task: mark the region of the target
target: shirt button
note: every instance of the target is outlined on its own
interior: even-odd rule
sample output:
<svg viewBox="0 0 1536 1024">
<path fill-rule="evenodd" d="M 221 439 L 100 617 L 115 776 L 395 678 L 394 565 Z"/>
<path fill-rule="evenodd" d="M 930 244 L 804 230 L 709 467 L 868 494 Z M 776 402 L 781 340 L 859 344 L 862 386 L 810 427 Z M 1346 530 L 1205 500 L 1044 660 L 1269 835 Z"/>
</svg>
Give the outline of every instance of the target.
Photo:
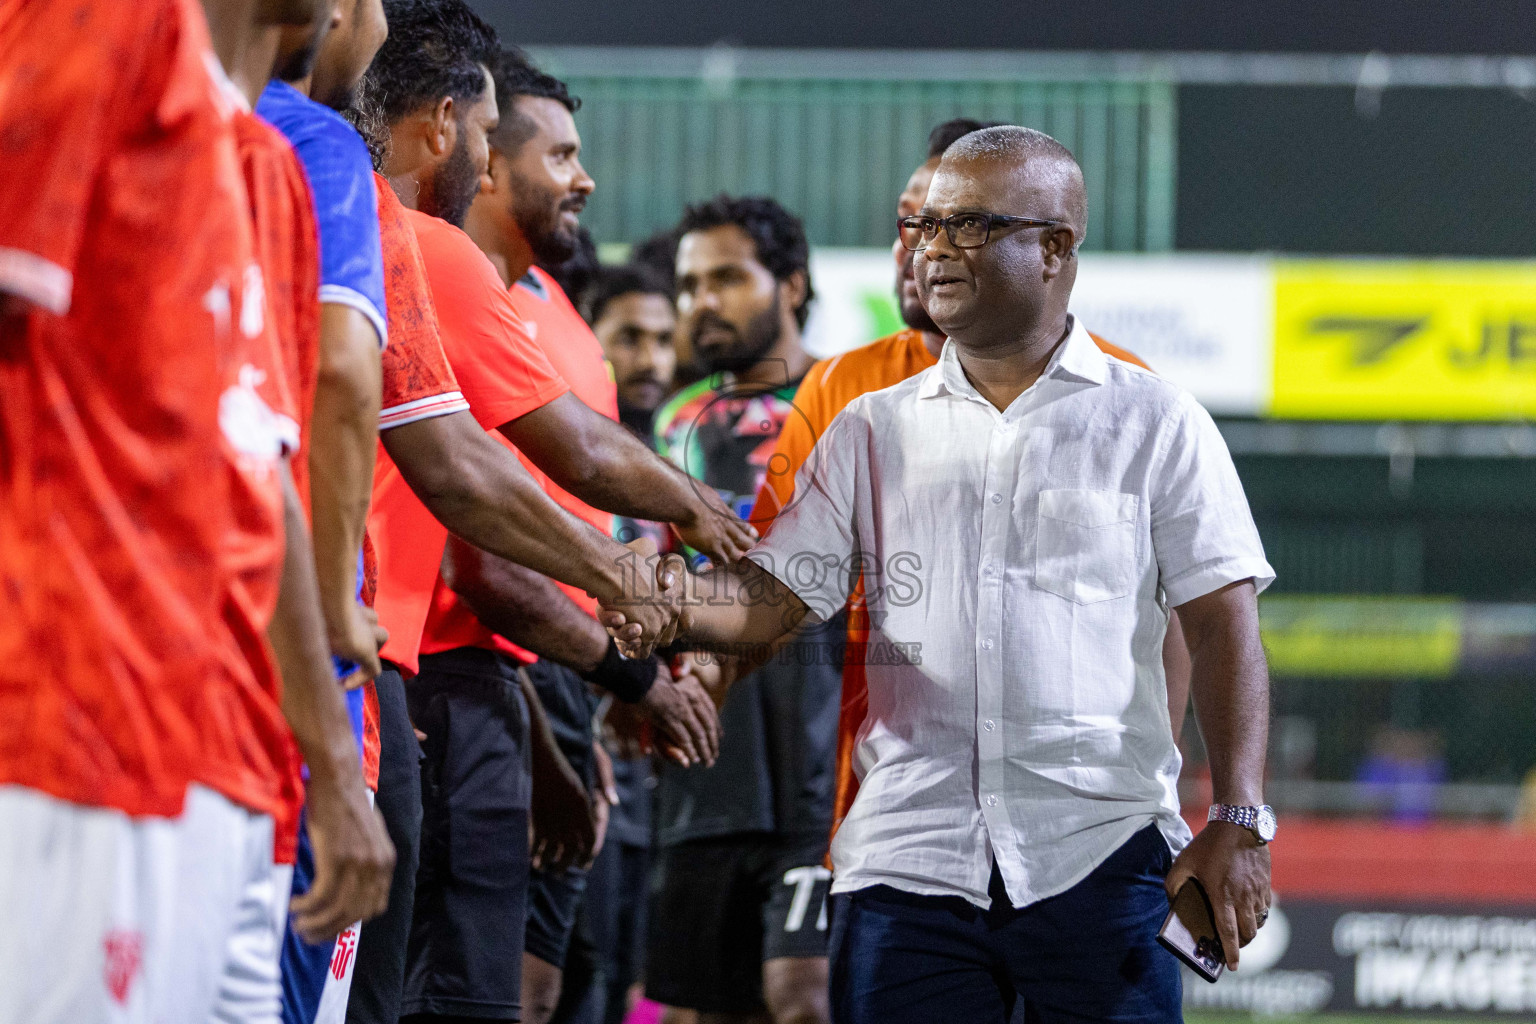
<svg viewBox="0 0 1536 1024">
<path fill-rule="evenodd" d="M 985 576 L 990 577 L 994 576 L 994 567 L 989 563 L 984 566 L 983 571 Z"/>
<path fill-rule="evenodd" d="M 994 493 L 991 499 L 993 504 L 999 504 L 1003 501 L 1003 496 L 999 493 Z"/>
<path fill-rule="evenodd" d="M 995 722 L 992 720 L 985 720 L 983 724 L 984 729 L 989 732 L 995 730 Z"/>
<path fill-rule="evenodd" d="M 987 638 L 982 641 L 982 647 L 987 650 L 991 650 L 994 646 L 994 642 L 992 638 Z"/>
<path fill-rule="evenodd" d="M 995 807 L 998 802 L 998 798 L 994 795 L 990 795 L 986 797 L 986 802 L 989 807 Z"/>
</svg>

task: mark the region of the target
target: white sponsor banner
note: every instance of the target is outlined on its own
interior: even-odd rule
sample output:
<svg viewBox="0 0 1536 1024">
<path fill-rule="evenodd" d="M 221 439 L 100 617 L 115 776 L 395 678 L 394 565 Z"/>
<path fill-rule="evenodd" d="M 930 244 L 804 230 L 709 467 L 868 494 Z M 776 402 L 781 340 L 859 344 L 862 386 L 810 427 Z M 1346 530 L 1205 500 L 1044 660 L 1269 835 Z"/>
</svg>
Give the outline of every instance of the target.
<svg viewBox="0 0 1536 1024">
<path fill-rule="evenodd" d="M 1209 410 L 1219 414 L 1256 415 L 1268 408 L 1271 389 L 1274 275 L 1270 259 L 1245 256 L 1100 254 L 1083 255 L 1071 308 L 1093 333 L 1139 356 L 1161 374 L 1191 391 Z M 860 345 L 901 327 L 894 292 L 896 265 L 890 249 L 817 249 L 812 256 L 812 279 L 818 296 L 807 330 L 807 348 L 818 356 L 828 356 Z"/>
<path fill-rule="evenodd" d="M 1160 374 L 1186 388 L 1214 414 L 1254 415 L 1268 408 L 1271 386 L 1274 278 L 1271 261 L 1264 258 L 1193 255 L 1144 256 L 1091 254 L 1083 256 L 1070 307 L 1093 333 L 1139 356 Z"/>
<path fill-rule="evenodd" d="M 895 293 L 897 267 L 891 250 L 867 248 L 816 248 L 811 254 L 811 277 L 816 296 L 803 340 L 809 352 L 824 358 L 855 348 L 902 328 Z"/>
</svg>

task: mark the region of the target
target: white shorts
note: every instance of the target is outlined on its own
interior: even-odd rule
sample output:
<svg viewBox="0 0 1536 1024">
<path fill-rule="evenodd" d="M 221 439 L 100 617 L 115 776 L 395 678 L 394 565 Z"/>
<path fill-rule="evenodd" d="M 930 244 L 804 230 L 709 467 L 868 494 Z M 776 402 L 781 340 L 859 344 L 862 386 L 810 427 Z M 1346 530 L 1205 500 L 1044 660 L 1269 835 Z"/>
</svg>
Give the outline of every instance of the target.
<svg viewBox="0 0 1536 1024">
<path fill-rule="evenodd" d="M 212 1018 L 225 975 L 236 970 L 236 953 L 256 916 L 250 902 L 273 883 L 271 818 L 245 810 L 209 789 L 192 786 L 180 818 L 133 818 L 114 810 L 75 805 L 20 786 L 0 786 L 0 1024 L 200 1024 Z M 271 933 L 271 923 L 262 921 L 258 930 Z"/>
<path fill-rule="evenodd" d="M 242 893 L 234 926 L 229 934 L 226 960 L 220 977 L 216 1003 L 210 1019 L 215 1024 L 282 1024 L 282 989 L 280 959 L 287 923 L 293 871 L 293 865 L 277 865 L 263 875 L 252 875 Z"/>
</svg>

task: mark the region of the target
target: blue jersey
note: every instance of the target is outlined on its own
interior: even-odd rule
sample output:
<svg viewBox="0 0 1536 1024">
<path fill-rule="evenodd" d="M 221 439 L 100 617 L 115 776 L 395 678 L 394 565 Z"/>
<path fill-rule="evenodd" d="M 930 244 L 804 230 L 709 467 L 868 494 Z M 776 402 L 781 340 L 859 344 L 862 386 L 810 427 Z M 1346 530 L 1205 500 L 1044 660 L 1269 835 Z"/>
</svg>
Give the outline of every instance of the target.
<svg viewBox="0 0 1536 1024">
<path fill-rule="evenodd" d="M 375 328 L 382 348 L 387 339 L 386 299 L 375 181 L 368 148 L 353 127 L 335 111 L 307 97 L 285 83 L 274 81 L 265 88 L 256 107 L 257 114 L 277 128 L 295 149 L 309 179 L 318 224 L 321 266 L 320 302 L 346 305 L 363 314 Z M 352 662 L 332 658 L 338 680 L 350 676 L 358 668 Z M 360 595 L 363 575 L 362 552 L 358 553 L 358 587 Z M 360 718 L 356 730 L 361 744 Z"/>
<path fill-rule="evenodd" d="M 267 86 L 255 107 L 258 114 L 279 130 L 292 144 L 305 169 L 313 195 L 319 232 L 321 267 L 321 301 L 355 308 L 375 326 L 381 346 L 388 340 L 383 263 L 373 169 L 367 147 L 354 128 L 335 111 L 307 97 L 285 83 L 274 81 Z"/>
</svg>

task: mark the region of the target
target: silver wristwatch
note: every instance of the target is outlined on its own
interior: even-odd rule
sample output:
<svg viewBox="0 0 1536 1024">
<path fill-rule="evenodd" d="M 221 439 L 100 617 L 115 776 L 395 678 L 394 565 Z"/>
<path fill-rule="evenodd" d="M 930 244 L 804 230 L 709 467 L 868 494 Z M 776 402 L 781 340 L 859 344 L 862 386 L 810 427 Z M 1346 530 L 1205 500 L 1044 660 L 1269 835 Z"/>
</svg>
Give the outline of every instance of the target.
<svg viewBox="0 0 1536 1024">
<path fill-rule="evenodd" d="M 1219 804 L 1213 804 L 1209 809 L 1207 821 L 1224 821 L 1236 824 L 1247 829 L 1255 835 L 1261 845 L 1273 842 L 1277 829 L 1277 820 L 1271 806 L 1239 806 Z"/>
</svg>

